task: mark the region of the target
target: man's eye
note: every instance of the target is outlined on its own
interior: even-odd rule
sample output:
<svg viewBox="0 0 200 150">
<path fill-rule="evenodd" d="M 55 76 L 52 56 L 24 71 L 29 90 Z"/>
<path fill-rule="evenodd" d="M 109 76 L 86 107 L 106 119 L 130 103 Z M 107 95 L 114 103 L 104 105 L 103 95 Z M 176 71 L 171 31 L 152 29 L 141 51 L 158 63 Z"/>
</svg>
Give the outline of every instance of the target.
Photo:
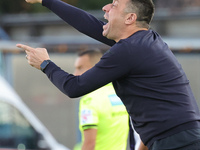
<svg viewBox="0 0 200 150">
<path fill-rule="evenodd" d="M 115 7 L 117 5 L 113 4 L 112 5 L 111 7 Z"/>
<path fill-rule="evenodd" d="M 112 3 L 112 7 L 116 7 L 117 6 L 117 2 L 113 2 L 115 3 Z"/>
</svg>

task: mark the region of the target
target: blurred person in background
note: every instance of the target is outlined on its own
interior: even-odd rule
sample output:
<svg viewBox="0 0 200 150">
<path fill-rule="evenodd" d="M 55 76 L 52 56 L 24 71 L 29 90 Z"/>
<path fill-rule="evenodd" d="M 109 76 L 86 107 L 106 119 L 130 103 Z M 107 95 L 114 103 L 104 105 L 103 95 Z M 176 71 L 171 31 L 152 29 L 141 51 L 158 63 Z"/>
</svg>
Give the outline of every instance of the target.
<svg viewBox="0 0 200 150">
<path fill-rule="evenodd" d="M 82 150 L 101 150 L 105 149 L 125 150 L 127 145 L 127 141 L 129 128 L 128 123 L 128 114 L 125 107 L 121 101 L 117 96 L 111 82 L 105 86 L 96 90 L 96 91 L 90 93 L 82 97 L 80 101 L 79 110 L 79 128 L 81 132 L 82 138 Z M 75 68 L 74 75 L 78 76 L 82 74 L 94 66 L 99 61 L 102 56 L 101 50 L 87 50 L 79 53 L 78 57 L 75 62 Z"/>
</svg>

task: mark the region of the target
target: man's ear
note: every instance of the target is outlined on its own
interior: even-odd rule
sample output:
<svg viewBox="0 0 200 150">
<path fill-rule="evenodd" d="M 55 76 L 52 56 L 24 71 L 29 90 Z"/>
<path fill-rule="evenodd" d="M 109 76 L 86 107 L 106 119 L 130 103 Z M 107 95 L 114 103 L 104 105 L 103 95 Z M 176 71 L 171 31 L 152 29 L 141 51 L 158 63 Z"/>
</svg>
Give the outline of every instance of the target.
<svg viewBox="0 0 200 150">
<path fill-rule="evenodd" d="M 134 24 L 132 23 L 136 22 L 137 18 L 137 15 L 134 13 L 128 13 L 126 16 L 125 24 Z"/>
</svg>

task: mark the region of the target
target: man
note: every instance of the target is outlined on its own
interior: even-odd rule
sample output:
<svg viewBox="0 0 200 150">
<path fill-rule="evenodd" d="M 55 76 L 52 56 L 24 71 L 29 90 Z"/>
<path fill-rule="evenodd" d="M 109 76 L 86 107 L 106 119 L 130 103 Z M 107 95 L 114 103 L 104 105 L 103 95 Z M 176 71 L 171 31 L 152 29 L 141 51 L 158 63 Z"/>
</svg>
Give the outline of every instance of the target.
<svg viewBox="0 0 200 150">
<path fill-rule="evenodd" d="M 128 114 L 123 104 L 120 100 L 115 93 L 115 92 L 111 82 L 103 87 L 82 97 L 80 101 L 79 112 L 79 127 L 81 132 L 82 138 L 82 150 L 101 150 L 105 149 L 110 150 L 126 150 L 128 133 L 129 129 L 128 122 Z M 91 68 L 99 61 L 102 56 L 101 50 L 88 50 L 80 53 L 78 57 L 75 62 L 75 70 L 74 75 L 80 75 L 82 74 Z"/>
<path fill-rule="evenodd" d="M 108 20 L 108 23 L 104 23 L 86 12 L 77 8 L 71 6 L 58 0 L 28 0 L 33 3 L 38 1 L 58 15 L 64 20 L 81 32 L 108 45 L 112 46 L 110 49 L 95 66 L 80 76 L 73 76 L 62 70 L 52 62 L 48 62 L 49 56 L 45 48 L 34 48 L 24 45 L 18 44 L 17 46 L 25 50 L 27 54 L 28 63 L 38 69 L 42 69 L 54 85 L 67 95 L 71 97 L 77 97 L 86 94 L 112 82 L 117 94 L 123 102 L 131 118 L 135 129 L 139 134 L 142 141 L 150 150 L 160 150 L 164 149 L 173 150 L 195 150 L 200 149 L 200 113 L 197 104 L 190 87 L 189 82 L 181 66 L 167 45 L 155 31 L 148 29 L 154 12 L 154 6 L 151 0 L 115 0 L 110 4 L 104 5 L 103 10 L 105 13 L 104 17 Z"/>
</svg>

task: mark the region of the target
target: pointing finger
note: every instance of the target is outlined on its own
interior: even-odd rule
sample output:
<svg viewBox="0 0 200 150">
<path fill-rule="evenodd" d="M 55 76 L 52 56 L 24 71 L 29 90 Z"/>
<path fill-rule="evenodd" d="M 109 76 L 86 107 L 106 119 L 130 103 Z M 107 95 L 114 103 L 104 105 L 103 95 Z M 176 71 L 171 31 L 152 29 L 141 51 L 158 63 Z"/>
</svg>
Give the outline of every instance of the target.
<svg viewBox="0 0 200 150">
<path fill-rule="evenodd" d="M 15 45 L 19 48 L 25 49 L 24 50 L 29 52 L 34 50 L 35 49 L 31 47 L 26 45 L 20 44 Z"/>
</svg>

